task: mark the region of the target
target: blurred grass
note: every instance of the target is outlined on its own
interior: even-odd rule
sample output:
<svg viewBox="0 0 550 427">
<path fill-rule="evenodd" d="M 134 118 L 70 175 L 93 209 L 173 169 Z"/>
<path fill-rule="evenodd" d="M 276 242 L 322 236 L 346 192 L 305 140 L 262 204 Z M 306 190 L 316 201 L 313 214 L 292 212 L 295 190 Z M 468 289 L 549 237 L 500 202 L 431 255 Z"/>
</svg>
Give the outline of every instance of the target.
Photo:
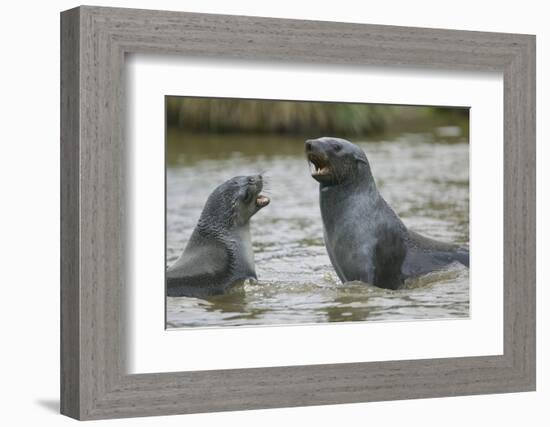
<svg viewBox="0 0 550 427">
<path fill-rule="evenodd" d="M 468 108 L 417 106 L 398 106 L 373 104 L 259 100 L 247 99 L 182 97 L 168 96 L 166 100 L 166 118 L 168 127 L 199 133 L 280 134 L 317 136 L 324 135 L 355 137 L 382 133 L 387 131 L 412 130 L 417 126 L 426 127 L 427 122 L 434 126 L 458 126 L 467 134 L 469 112 Z"/>
</svg>

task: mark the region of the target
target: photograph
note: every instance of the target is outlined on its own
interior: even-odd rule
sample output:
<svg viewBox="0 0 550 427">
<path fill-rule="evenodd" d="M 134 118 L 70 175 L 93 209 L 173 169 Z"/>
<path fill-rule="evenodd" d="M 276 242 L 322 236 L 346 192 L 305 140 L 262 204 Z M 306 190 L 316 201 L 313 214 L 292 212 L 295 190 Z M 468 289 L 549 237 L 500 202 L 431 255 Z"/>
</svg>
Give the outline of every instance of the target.
<svg viewBox="0 0 550 427">
<path fill-rule="evenodd" d="M 165 96 L 166 217 L 166 328 L 311 324 L 358 321 L 395 321 L 470 318 L 469 247 L 469 107 L 388 105 L 361 103 Z"/>
</svg>

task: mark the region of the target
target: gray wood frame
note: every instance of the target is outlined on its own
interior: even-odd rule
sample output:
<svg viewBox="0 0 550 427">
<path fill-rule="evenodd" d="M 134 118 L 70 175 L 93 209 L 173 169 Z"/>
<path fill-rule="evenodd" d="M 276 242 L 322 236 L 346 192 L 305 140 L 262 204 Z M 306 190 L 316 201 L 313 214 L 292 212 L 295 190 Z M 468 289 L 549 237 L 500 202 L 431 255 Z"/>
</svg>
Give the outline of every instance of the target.
<svg viewBox="0 0 550 427">
<path fill-rule="evenodd" d="M 82 6 L 61 13 L 61 413 L 79 419 L 93 419 L 300 406 L 476 394 L 535 390 L 535 36 L 508 34 L 232 16 Z M 128 375 L 125 370 L 125 284 L 126 278 L 125 171 L 124 106 L 125 102 L 124 61 L 126 53 L 173 54 L 196 57 L 237 58 L 348 65 L 389 65 L 393 67 L 421 67 L 455 70 L 486 70 L 504 73 L 504 355 L 495 356 L 436 359 Z"/>
</svg>

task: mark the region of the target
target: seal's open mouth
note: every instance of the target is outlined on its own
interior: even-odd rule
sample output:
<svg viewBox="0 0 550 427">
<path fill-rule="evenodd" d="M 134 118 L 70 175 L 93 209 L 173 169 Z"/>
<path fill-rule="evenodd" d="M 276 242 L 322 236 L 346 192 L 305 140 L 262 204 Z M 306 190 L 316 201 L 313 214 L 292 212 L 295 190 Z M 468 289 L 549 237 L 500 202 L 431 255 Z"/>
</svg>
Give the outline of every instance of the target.
<svg viewBox="0 0 550 427">
<path fill-rule="evenodd" d="M 263 195 L 258 195 L 256 198 L 256 204 L 258 208 L 262 208 L 266 206 L 270 203 L 270 199 L 267 197 Z"/>
<path fill-rule="evenodd" d="M 330 170 L 330 165 L 327 156 L 323 154 L 314 152 L 308 154 L 308 160 L 312 168 L 312 173 L 311 171 L 312 176 L 320 176 L 329 175 L 331 171 Z"/>
</svg>

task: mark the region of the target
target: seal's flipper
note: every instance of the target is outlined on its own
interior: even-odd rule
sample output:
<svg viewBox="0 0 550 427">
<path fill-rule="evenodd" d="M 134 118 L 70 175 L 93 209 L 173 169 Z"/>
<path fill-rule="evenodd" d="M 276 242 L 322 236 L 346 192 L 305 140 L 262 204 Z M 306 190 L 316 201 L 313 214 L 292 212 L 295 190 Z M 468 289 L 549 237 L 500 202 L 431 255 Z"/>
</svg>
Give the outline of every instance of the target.
<svg viewBox="0 0 550 427">
<path fill-rule="evenodd" d="M 437 241 L 433 239 L 423 236 L 409 229 L 406 243 L 407 247 L 407 254 L 403 264 L 402 271 L 405 277 L 412 277 L 428 273 L 432 271 L 440 269 L 456 261 L 469 268 L 469 251 L 464 248 L 444 242 Z"/>
<path fill-rule="evenodd" d="M 451 252 L 459 248 L 458 246 L 449 243 L 438 241 L 434 239 L 424 236 L 412 230 L 407 230 L 406 240 L 409 247 L 421 249 L 427 251 Z"/>
<path fill-rule="evenodd" d="M 201 244 L 197 244 L 187 248 L 182 256 L 167 271 L 167 278 L 174 277 L 180 277 L 183 275 L 190 277 L 202 275 L 210 275 L 214 276 L 225 270 L 228 263 L 228 255 L 224 246 L 213 241 L 205 241 Z"/>
<path fill-rule="evenodd" d="M 167 296 L 187 296 L 202 297 L 222 293 L 225 288 L 229 286 L 230 273 L 226 267 L 230 264 L 229 255 L 224 246 L 214 241 L 203 241 L 201 243 L 188 247 L 184 253 L 177 262 L 168 269 L 166 274 L 167 284 Z"/>
<path fill-rule="evenodd" d="M 379 287 L 390 289 L 397 289 L 402 285 L 403 281 L 401 270 L 406 254 L 406 248 L 403 240 L 397 230 L 388 226 L 383 226 L 376 230 L 376 243 L 374 247 L 373 260 L 373 269 L 374 275 L 372 284 Z"/>
</svg>

